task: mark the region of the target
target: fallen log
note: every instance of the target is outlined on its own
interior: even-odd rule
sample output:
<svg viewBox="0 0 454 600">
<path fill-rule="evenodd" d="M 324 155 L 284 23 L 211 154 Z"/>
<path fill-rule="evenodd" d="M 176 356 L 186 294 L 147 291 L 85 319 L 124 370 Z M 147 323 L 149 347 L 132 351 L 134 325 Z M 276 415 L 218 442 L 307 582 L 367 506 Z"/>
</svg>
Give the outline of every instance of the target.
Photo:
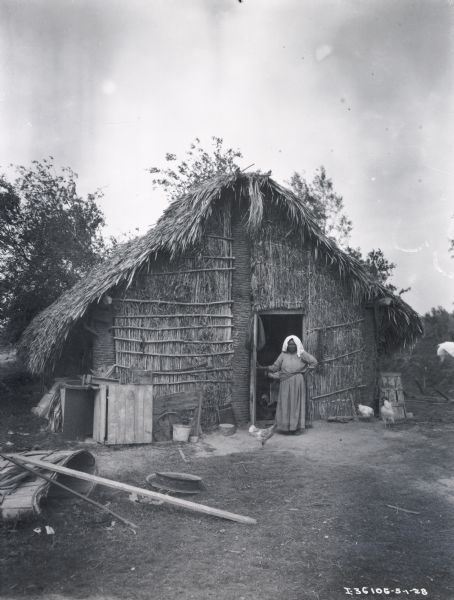
<svg viewBox="0 0 454 600">
<path fill-rule="evenodd" d="M 21 461 L 9 455 L 0 454 L 0 457 L 14 464 L 20 468 L 28 472 L 36 477 L 39 477 L 61 489 L 62 489 L 96 507 L 110 514 L 128 526 L 136 530 L 138 526 L 119 515 L 107 507 L 86 496 L 83 495 L 67 486 L 52 478 L 28 466 Z"/>
<path fill-rule="evenodd" d="M 98 484 L 115 489 L 161 500 L 165 503 L 184 508 L 197 512 L 245 524 L 257 524 L 256 520 L 250 517 L 244 516 L 174 497 L 124 483 L 93 475 L 65 467 L 49 463 L 48 462 L 18 455 L 12 455 L 21 463 L 30 464 L 37 467 L 58 473 Z"/>
</svg>

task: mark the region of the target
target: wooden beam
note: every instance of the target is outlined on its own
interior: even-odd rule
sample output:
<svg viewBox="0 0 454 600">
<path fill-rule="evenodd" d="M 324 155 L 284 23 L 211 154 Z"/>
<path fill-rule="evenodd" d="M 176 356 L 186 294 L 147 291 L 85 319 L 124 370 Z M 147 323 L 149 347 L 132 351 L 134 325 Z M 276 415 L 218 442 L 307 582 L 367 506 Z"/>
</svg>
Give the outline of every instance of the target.
<svg viewBox="0 0 454 600">
<path fill-rule="evenodd" d="M 55 472 L 82 480 L 88 481 L 114 489 L 143 496 L 161 500 L 165 503 L 187 509 L 192 511 L 233 521 L 245 524 L 257 524 L 255 519 L 193 502 L 179 498 L 174 497 L 124 483 L 93 475 L 65 467 L 29 457 L 24 457 L 20 455 L 13 455 L 19 462 L 32 465 L 46 470 Z"/>
</svg>

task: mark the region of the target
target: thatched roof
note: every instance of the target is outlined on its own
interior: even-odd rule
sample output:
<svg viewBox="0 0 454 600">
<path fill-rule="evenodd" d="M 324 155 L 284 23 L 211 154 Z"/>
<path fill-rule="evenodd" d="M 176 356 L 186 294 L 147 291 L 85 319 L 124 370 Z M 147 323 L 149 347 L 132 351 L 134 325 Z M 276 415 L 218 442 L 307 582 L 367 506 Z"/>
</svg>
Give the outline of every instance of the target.
<svg viewBox="0 0 454 600">
<path fill-rule="evenodd" d="M 310 241 L 315 255 L 337 269 L 341 278 L 347 280 L 354 302 L 371 301 L 391 295 L 382 285 L 372 281 L 360 263 L 341 250 L 333 240 L 324 235 L 307 206 L 289 190 L 279 185 L 268 175 L 257 173 L 237 173 L 217 177 L 207 182 L 170 204 L 154 227 L 146 234 L 118 247 L 115 252 L 35 318 L 25 331 L 19 343 L 19 351 L 28 369 L 33 373 L 38 374 L 52 368 L 60 355 L 65 341 L 75 325 L 93 303 L 99 302 L 103 295 L 111 289 L 121 283 L 129 284 L 138 270 L 149 260 L 163 252 L 173 257 L 183 253 L 201 240 L 205 225 L 212 214 L 218 200 L 230 193 L 232 198 L 240 198 L 249 200 L 247 226 L 251 233 L 258 230 L 262 223 L 265 201 L 273 203 L 285 211 L 295 230 L 301 233 L 302 239 Z M 422 324 L 417 314 L 400 297 L 393 297 L 393 303 L 385 309 L 384 321 L 387 326 L 388 347 L 413 343 L 422 332 Z"/>
</svg>

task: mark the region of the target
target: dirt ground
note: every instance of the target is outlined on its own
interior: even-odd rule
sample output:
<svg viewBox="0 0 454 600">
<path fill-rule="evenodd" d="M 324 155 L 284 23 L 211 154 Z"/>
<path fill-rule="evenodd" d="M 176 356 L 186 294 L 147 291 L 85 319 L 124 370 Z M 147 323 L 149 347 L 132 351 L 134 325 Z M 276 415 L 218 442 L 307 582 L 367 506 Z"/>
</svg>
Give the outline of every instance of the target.
<svg viewBox="0 0 454 600">
<path fill-rule="evenodd" d="M 454 479 L 453 472 L 454 406 L 419 398 L 411 406 L 415 419 L 385 431 L 380 421 L 342 424 L 317 423 L 301 437 L 275 435 L 263 448 L 243 429 L 228 439 L 215 432 L 196 444 L 110 448 L 89 444 L 82 445 L 96 455 L 99 474 L 144 487 L 146 475 L 161 469 L 200 474 L 208 488 L 192 500 L 257 518 L 257 525 L 242 525 L 163 505 L 139 504 L 130 501 L 127 494 L 98 486 L 93 497 L 140 526 L 136 533 L 80 500 L 53 501 L 44 506 L 42 515 L 32 522 L 0 525 L 0 597 L 63 600 L 89 598 L 93 600 L 173 599 L 262 600 L 336 600 L 350 597 L 344 588 L 366 588 L 361 595 L 395 598 L 420 596 L 436 600 L 454 600 Z M 0 404 L 0 444 L 4 451 L 65 445 L 59 437 L 40 431 L 41 421 L 29 413 L 39 391 L 34 383 L 7 377 Z M 36 534 L 33 529 L 45 525 L 53 526 L 56 535 Z M 380 595 L 378 588 L 395 591 Z"/>
</svg>

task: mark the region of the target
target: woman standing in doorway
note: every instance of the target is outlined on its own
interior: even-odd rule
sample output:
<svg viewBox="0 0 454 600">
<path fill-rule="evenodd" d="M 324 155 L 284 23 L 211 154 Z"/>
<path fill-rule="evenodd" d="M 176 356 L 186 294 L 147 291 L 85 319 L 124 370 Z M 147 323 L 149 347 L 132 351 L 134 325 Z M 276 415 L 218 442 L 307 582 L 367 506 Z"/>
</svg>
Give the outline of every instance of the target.
<svg viewBox="0 0 454 600">
<path fill-rule="evenodd" d="M 305 426 L 305 412 L 306 388 L 303 374 L 317 366 L 317 360 L 305 350 L 301 341 L 297 336 L 291 335 L 284 340 L 281 353 L 273 365 L 265 367 L 269 377 L 280 381 L 275 421 L 277 430 L 296 434 L 304 430 Z"/>
</svg>

